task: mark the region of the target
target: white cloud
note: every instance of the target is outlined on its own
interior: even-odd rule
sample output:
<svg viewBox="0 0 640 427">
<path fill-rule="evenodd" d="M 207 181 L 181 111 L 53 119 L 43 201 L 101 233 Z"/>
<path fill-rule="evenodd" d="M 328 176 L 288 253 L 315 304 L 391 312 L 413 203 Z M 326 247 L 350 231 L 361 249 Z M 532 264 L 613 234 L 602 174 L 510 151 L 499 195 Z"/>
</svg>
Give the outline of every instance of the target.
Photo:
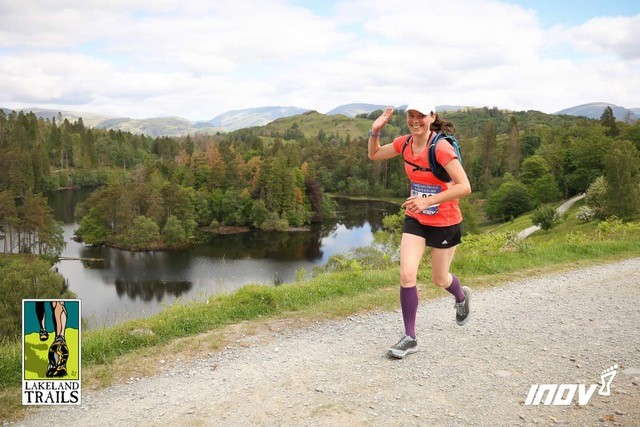
<svg viewBox="0 0 640 427">
<path fill-rule="evenodd" d="M 640 60 L 640 14 L 630 17 L 602 17 L 594 18 L 579 26 L 570 28 L 556 27 L 553 32 L 558 41 L 570 44 L 585 53 L 595 54 L 613 54 L 623 60 Z"/>
<path fill-rule="evenodd" d="M 0 3 L 0 99 L 8 105 L 53 106 L 135 117 L 170 115 L 206 120 L 227 110 L 270 105 L 293 105 L 325 112 L 343 103 L 360 102 L 400 105 L 416 94 L 432 97 L 437 104 L 461 104 L 553 112 L 574 104 L 603 100 L 637 108 L 638 93 L 640 17 L 597 17 L 578 26 L 543 30 L 534 11 L 497 0 L 464 0 L 407 4 L 396 0 L 353 0 L 335 4 L 332 14 L 319 15 L 281 0 L 214 1 L 202 0 L 175 1 L 115 0 L 93 1 L 59 0 L 54 7 L 36 0 Z"/>
</svg>

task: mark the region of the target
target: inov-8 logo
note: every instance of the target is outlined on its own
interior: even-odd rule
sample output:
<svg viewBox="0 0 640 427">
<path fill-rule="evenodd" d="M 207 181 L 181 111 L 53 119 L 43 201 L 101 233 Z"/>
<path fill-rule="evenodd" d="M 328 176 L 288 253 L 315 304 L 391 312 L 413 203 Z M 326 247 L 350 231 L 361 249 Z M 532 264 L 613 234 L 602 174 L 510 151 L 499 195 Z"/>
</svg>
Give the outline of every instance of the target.
<svg viewBox="0 0 640 427">
<path fill-rule="evenodd" d="M 524 405 L 541 405 L 539 404 L 550 405 L 567 406 L 572 403 L 577 392 L 578 405 L 587 405 L 594 393 L 598 385 L 594 383 L 588 387 L 584 384 L 541 384 L 543 385 L 533 384 L 530 389 Z M 602 384 L 597 394 L 608 397 L 611 393 L 610 387 L 613 380 L 617 373 L 618 365 L 616 364 L 601 373 L 601 379 Z"/>
</svg>

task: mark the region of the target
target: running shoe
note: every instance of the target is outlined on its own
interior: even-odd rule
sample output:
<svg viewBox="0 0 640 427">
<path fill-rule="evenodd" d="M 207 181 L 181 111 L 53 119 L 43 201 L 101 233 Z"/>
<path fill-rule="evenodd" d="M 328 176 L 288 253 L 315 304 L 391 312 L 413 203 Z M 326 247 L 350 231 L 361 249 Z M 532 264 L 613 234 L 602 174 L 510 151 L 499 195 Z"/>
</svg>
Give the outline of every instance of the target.
<svg viewBox="0 0 640 427">
<path fill-rule="evenodd" d="M 470 288 L 464 286 L 462 288 L 465 295 L 465 299 L 461 302 L 455 302 L 456 314 L 456 323 L 460 326 L 465 325 L 468 321 L 470 317 L 470 300 L 471 292 Z"/>
<path fill-rule="evenodd" d="M 389 349 L 387 354 L 388 356 L 400 359 L 404 358 L 406 355 L 414 353 L 418 351 L 418 347 L 417 340 L 406 334 L 400 341 Z"/>
</svg>

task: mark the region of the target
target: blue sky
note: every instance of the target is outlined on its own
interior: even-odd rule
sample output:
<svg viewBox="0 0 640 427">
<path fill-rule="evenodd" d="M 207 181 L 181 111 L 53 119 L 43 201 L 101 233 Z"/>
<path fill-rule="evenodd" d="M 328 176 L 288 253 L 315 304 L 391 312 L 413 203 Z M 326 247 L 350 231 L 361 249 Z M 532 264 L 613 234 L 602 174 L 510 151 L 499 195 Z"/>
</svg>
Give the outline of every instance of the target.
<svg viewBox="0 0 640 427">
<path fill-rule="evenodd" d="M 494 106 L 514 110 L 533 109 L 552 113 L 568 107 L 591 102 L 609 102 L 629 108 L 640 108 L 640 1 L 463 0 L 410 2 L 395 0 L 345 0 L 323 1 L 297 0 L 154 0 L 57 0 L 55 7 L 38 0 L 10 0 L 0 3 L 0 106 L 7 108 L 37 107 L 140 118 L 177 115 L 191 120 L 207 120 L 229 110 L 275 105 L 308 108 L 324 113 L 339 105 L 358 102 L 386 105 L 403 105 L 417 98 L 438 105 Z"/>
</svg>

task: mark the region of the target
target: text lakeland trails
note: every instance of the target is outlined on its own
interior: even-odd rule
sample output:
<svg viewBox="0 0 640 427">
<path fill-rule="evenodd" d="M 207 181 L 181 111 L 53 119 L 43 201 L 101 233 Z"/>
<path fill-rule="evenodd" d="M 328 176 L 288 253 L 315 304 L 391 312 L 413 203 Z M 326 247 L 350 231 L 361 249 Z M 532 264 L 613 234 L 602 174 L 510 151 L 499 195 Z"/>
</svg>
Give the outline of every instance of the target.
<svg viewBox="0 0 640 427">
<path fill-rule="evenodd" d="M 50 381 L 24 381 L 24 390 L 54 390 L 52 391 L 61 390 L 75 390 L 79 389 L 80 383 L 73 381 L 62 381 L 58 382 Z"/>
</svg>

